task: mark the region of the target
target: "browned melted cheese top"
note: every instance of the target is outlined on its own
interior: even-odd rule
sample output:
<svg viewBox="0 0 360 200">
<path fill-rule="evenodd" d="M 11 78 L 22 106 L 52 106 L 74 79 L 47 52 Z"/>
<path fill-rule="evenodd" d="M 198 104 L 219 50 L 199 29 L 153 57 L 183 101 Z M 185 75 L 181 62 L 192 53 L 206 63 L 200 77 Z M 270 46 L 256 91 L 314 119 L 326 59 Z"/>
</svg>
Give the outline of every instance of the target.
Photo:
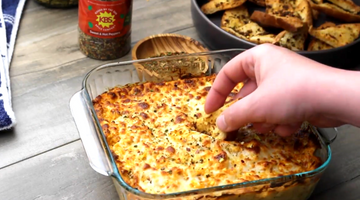
<svg viewBox="0 0 360 200">
<path fill-rule="evenodd" d="M 273 133 L 258 135 L 246 127 L 237 133 L 232 133 L 234 138 L 230 141 L 224 140 L 226 135 L 217 129 L 215 122 L 217 116 L 226 106 L 210 115 L 206 114 L 203 109 L 206 96 L 215 78 L 215 74 L 211 76 L 180 80 L 170 82 L 137 84 L 114 88 L 100 95 L 93 101 L 94 107 L 119 170 L 123 179 L 131 186 L 145 192 L 159 194 L 170 193 L 255 180 L 308 171 L 317 168 L 320 164 L 320 159 L 314 155 L 317 145 L 316 140 L 312 139 L 313 135 L 304 131 L 287 138 L 282 138 Z M 243 85 L 239 84 L 228 97 L 226 101 L 230 102 Z"/>
</svg>

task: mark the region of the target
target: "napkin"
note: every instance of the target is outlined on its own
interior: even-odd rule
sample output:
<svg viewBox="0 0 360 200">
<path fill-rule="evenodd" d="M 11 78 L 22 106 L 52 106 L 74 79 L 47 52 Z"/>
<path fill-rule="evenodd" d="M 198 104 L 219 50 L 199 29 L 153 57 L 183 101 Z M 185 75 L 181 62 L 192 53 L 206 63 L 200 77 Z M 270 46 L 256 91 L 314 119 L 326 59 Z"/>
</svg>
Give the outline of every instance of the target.
<svg viewBox="0 0 360 200">
<path fill-rule="evenodd" d="M 16 124 L 16 119 L 12 108 L 11 93 L 9 71 L 9 69 L 12 57 L 18 29 L 20 20 L 25 3 L 26 0 L 0 0 L 0 53 L 1 57 L 0 68 L 0 130 L 10 129 L 12 127 Z"/>
</svg>

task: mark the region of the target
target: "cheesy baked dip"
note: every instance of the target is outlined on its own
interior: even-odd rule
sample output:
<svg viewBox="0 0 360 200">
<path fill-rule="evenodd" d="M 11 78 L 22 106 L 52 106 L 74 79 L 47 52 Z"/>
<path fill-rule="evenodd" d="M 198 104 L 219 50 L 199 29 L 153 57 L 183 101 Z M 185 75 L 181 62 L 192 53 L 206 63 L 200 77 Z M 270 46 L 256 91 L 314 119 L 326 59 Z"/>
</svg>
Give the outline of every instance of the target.
<svg viewBox="0 0 360 200">
<path fill-rule="evenodd" d="M 241 90 L 242 83 L 238 84 L 227 98 L 227 102 L 224 107 L 209 115 L 205 113 L 203 108 L 206 96 L 216 76 L 212 75 L 174 81 L 157 83 L 147 82 L 112 88 L 95 98 L 93 104 L 109 146 L 112 152 L 121 175 L 127 184 L 141 191 L 156 194 L 163 194 L 237 183 L 309 171 L 319 167 L 321 160 L 314 154 L 319 145 L 311 132 L 301 131 L 287 138 L 283 138 L 273 133 L 263 134 L 257 134 L 248 126 L 242 128 L 236 133 L 222 133 L 216 126 L 215 121 L 217 116 L 234 101 L 235 95 Z"/>
</svg>

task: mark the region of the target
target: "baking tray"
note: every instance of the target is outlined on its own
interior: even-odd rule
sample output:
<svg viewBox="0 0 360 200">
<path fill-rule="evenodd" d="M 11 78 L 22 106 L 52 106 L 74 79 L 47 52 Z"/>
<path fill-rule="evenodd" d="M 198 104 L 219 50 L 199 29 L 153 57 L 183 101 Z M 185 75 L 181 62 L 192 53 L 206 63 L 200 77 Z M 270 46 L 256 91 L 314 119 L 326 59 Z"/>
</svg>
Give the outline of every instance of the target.
<svg viewBox="0 0 360 200">
<path fill-rule="evenodd" d="M 333 128 L 327 129 L 317 129 L 311 126 L 310 127 L 317 137 L 321 146 L 317 153 L 321 159 L 323 164 L 315 170 L 296 174 L 234 184 L 168 194 L 153 194 L 145 193 L 129 186 L 121 177 L 102 130 L 100 124 L 93 106 L 92 101 L 95 97 L 113 87 L 138 82 L 143 79 L 142 74 L 138 72 L 135 66 L 149 62 L 154 64 L 167 62 L 170 63 L 179 59 L 186 58 L 189 60 L 201 57 L 208 67 L 207 75 L 218 72 L 230 59 L 244 51 L 240 49 L 233 49 L 231 50 L 222 50 L 191 54 L 183 56 L 174 56 L 112 63 L 103 65 L 95 68 L 86 74 L 82 84 L 82 89 L 72 96 L 70 103 L 70 109 L 91 166 L 95 171 L 103 175 L 111 177 L 119 196 L 119 199 L 199 199 L 203 198 L 208 199 L 259 199 L 268 200 L 273 199 L 304 200 L 309 197 L 329 163 L 331 159 L 331 154 L 330 143 L 335 139 L 337 130 Z M 289 189 L 285 189 L 284 184 L 292 184 Z M 196 67 L 199 63 L 191 63 Z M 219 197 L 219 193 L 226 194 Z M 238 193 L 234 197 L 233 193 Z M 193 67 L 190 63 L 189 67 Z M 250 190 L 253 192 L 245 192 Z"/>
<path fill-rule="evenodd" d="M 255 46 L 256 44 L 247 41 L 237 37 L 227 32 L 220 28 L 221 17 L 224 11 L 217 12 L 211 15 L 205 15 L 200 9 L 201 6 L 209 0 L 191 0 L 191 14 L 194 25 L 203 43 L 211 50 L 215 50 L 237 48 L 243 48 L 247 49 Z M 360 66 L 359 58 L 360 46 L 360 38 L 355 41 L 345 46 L 327 50 L 315 51 L 297 51 L 297 53 L 319 62 L 333 67 L 347 69 L 352 69 Z M 321 13 L 318 20 L 314 21 L 314 26 L 316 27 L 326 21 L 331 21 L 335 23 L 339 23 L 338 21 L 332 18 L 328 17 Z M 247 7 L 250 15 L 255 10 L 260 10 L 264 11 L 264 9 L 249 2 L 244 3 Z M 352 0 L 358 5 L 360 5 L 360 0 Z"/>
</svg>

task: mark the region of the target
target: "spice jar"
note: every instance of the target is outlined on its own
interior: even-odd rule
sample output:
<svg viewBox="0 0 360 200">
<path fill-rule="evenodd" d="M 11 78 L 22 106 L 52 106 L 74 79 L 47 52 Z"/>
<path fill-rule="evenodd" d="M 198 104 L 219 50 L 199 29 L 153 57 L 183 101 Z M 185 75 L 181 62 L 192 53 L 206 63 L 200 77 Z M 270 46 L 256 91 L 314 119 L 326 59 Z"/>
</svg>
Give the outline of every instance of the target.
<svg viewBox="0 0 360 200">
<path fill-rule="evenodd" d="M 63 8 L 74 7 L 78 5 L 78 0 L 33 0 L 36 2 L 41 5 L 46 6 L 44 7 L 55 8 Z"/>
<path fill-rule="evenodd" d="M 131 47 L 131 28 L 132 6 L 132 0 L 80 0 L 79 3 L 79 46 L 82 53 L 91 58 L 102 60 L 108 60 L 120 58 L 129 52 Z"/>
</svg>

